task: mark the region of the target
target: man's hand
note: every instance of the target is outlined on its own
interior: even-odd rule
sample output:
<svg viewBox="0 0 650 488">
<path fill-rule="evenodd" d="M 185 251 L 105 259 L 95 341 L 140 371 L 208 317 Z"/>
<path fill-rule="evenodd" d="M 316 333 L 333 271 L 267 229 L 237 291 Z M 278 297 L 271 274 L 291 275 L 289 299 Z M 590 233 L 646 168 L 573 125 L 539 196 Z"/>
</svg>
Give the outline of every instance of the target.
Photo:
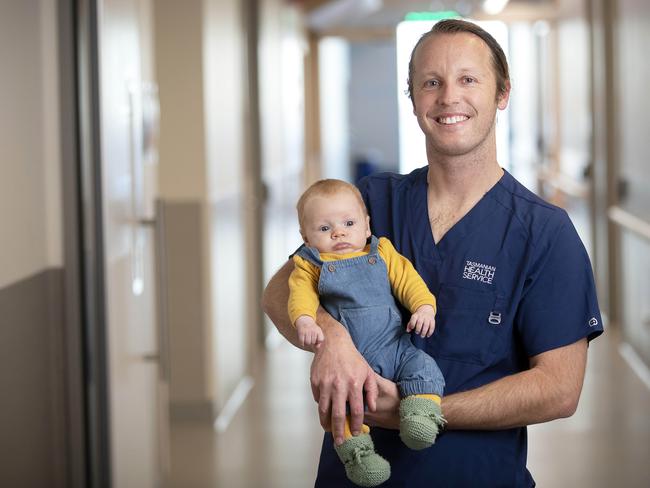
<svg viewBox="0 0 650 488">
<path fill-rule="evenodd" d="M 422 337 L 422 338 L 429 337 L 433 334 L 435 327 L 435 309 L 430 305 L 423 305 L 418 307 L 411 317 L 406 328 L 407 332 L 416 331 L 414 332 Z"/>
<path fill-rule="evenodd" d="M 295 324 L 297 331 L 299 341 L 302 347 L 318 347 L 324 340 L 324 335 L 322 330 L 316 323 L 312 317 L 305 315 L 301 315 L 296 319 Z"/>
<path fill-rule="evenodd" d="M 328 320 L 334 323 L 324 327 L 327 339 L 316 349 L 311 368 L 311 386 L 314 399 L 318 404 L 320 422 L 324 429 L 332 431 L 336 445 L 340 445 L 344 439 L 344 428 L 346 416 L 346 401 L 349 406 L 349 413 L 351 417 L 350 426 L 352 434 L 360 433 L 364 415 L 364 390 L 367 407 L 371 412 L 376 410 L 377 388 L 376 377 L 374 372 L 354 346 L 346 330 L 327 315 Z M 326 314 L 319 314 L 317 323 L 322 324 Z"/>
<path fill-rule="evenodd" d="M 378 388 L 377 409 L 373 412 L 366 412 L 365 418 L 365 422 L 371 425 L 391 429 L 399 429 L 399 410 L 400 398 L 397 386 L 395 383 L 376 374 L 376 380 Z"/>
</svg>

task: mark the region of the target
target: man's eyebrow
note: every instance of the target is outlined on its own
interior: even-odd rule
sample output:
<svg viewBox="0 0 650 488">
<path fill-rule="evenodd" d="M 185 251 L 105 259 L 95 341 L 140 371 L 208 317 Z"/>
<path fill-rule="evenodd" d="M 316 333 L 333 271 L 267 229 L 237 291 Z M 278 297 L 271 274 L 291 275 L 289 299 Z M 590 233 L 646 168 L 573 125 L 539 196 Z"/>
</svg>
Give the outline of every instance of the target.
<svg viewBox="0 0 650 488">
<path fill-rule="evenodd" d="M 465 67 L 457 70 L 456 71 L 457 74 L 472 74 L 485 75 L 484 71 L 478 67 Z M 428 71 L 424 71 L 420 74 L 425 77 L 435 77 L 440 76 L 438 72 L 433 70 Z"/>
<path fill-rule="evenodd" d="M 458 71 L 461 73 L 474 73 L 483 74 L 483 72 L 481 68 L 479 67 L 474 67 L 468 68 L 470 67 L 466 68 L 462 68 Z"/>
</svg>

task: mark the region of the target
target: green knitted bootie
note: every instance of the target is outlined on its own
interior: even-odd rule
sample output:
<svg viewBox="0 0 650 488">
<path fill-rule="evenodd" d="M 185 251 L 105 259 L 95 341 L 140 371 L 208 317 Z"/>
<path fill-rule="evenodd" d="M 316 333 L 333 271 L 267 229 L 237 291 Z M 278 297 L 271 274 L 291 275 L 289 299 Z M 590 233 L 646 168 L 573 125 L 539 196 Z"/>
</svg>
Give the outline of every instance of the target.
<svg viewBox="0 0 650 488">
<path fill-rule="evenodd" d="M 434 401 L 424 398 L 413 396 L 409 396 L 401 400 L 399 409 L 400 417 L 400 437 L 406 446 L 414 450 L 421 450 L 431 446 L 435 441 L 437 434 L 445 422 L 441 412 L 440 406 Z"/>
<path fill-rule="evenodd" d="M 347 477 L 351 481 L 357 485 L 365 487 L 373 487 L 379 485 L 387 480 L 390 476 L 390 465 L 386 460 L 375 452 L 373 442 L 369 434 L 361 434 L 347 439 L 344 443 L 339 446 L 335 446 L 335 450 L 341 460 L 344 464 Z"/>
</svg>

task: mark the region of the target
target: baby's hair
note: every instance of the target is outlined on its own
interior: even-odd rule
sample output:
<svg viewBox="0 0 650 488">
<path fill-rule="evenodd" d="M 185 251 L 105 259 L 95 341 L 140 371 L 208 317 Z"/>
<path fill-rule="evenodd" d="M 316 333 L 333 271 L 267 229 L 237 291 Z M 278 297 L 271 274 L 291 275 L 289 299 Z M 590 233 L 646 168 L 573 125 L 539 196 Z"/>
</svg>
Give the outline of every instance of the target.
<svg viewBox="0 0 650 488">
<path fill-rule="evenodd" d="M 329 196 L 334 195 L 343 191 L 349 191 L 356 197 L 365 215 L 367 215 L 367 210 L 360 192 L 354 185 L 344 181 L 336 179 L 323 179 L 314 183 L 302 194 L 297 203 L 296 207 L 298 215 L 301 230 L 304 228 L 304 207 L 309 199 L 316 196 Z"/>
</svg>

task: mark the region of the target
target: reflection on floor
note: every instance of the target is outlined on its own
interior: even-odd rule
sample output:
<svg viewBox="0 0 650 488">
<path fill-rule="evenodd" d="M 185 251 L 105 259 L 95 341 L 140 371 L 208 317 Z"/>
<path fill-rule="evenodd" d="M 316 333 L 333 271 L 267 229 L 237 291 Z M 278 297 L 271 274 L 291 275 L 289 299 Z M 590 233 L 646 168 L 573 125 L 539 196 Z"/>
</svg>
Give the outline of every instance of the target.
<svg viewBox="0 0 650 488">
<path fill-rule="evenodd" d="M 322 435 L 315 404 L 310 391 L 309 374 L 311 355 L 282 342 L 280 346 L 267 353 L 266 365 L 246 401 L 225 432 L 218 435 L 210 425 L 186 422 L 172 424 L 172 487 L 177 488 L 300 488 L 313 485 Z"/>
<path fill-rule="evenodd" d="M 172 458 L 173 486 L 179 488 L 287 488 L 312 486 L 320 447 L 321 433 L 308 381 L 310 355 L 284 344 L 267 354 L 267 366 L 248 399 L 225 433 L 217 435 L 211 427 L 188 423 L 172 425 Z M 629 368 L 619 354 L 616 333 L 609 331 L 591 345 L 586 380 L 578 411 L 572 418 L 531 427 L 529 431 L 529 468 L 541 488 L 582 487 L 595 488 L 617 486 L 630 488 L 650 486 L 650 391 Z"/>
</svg>

